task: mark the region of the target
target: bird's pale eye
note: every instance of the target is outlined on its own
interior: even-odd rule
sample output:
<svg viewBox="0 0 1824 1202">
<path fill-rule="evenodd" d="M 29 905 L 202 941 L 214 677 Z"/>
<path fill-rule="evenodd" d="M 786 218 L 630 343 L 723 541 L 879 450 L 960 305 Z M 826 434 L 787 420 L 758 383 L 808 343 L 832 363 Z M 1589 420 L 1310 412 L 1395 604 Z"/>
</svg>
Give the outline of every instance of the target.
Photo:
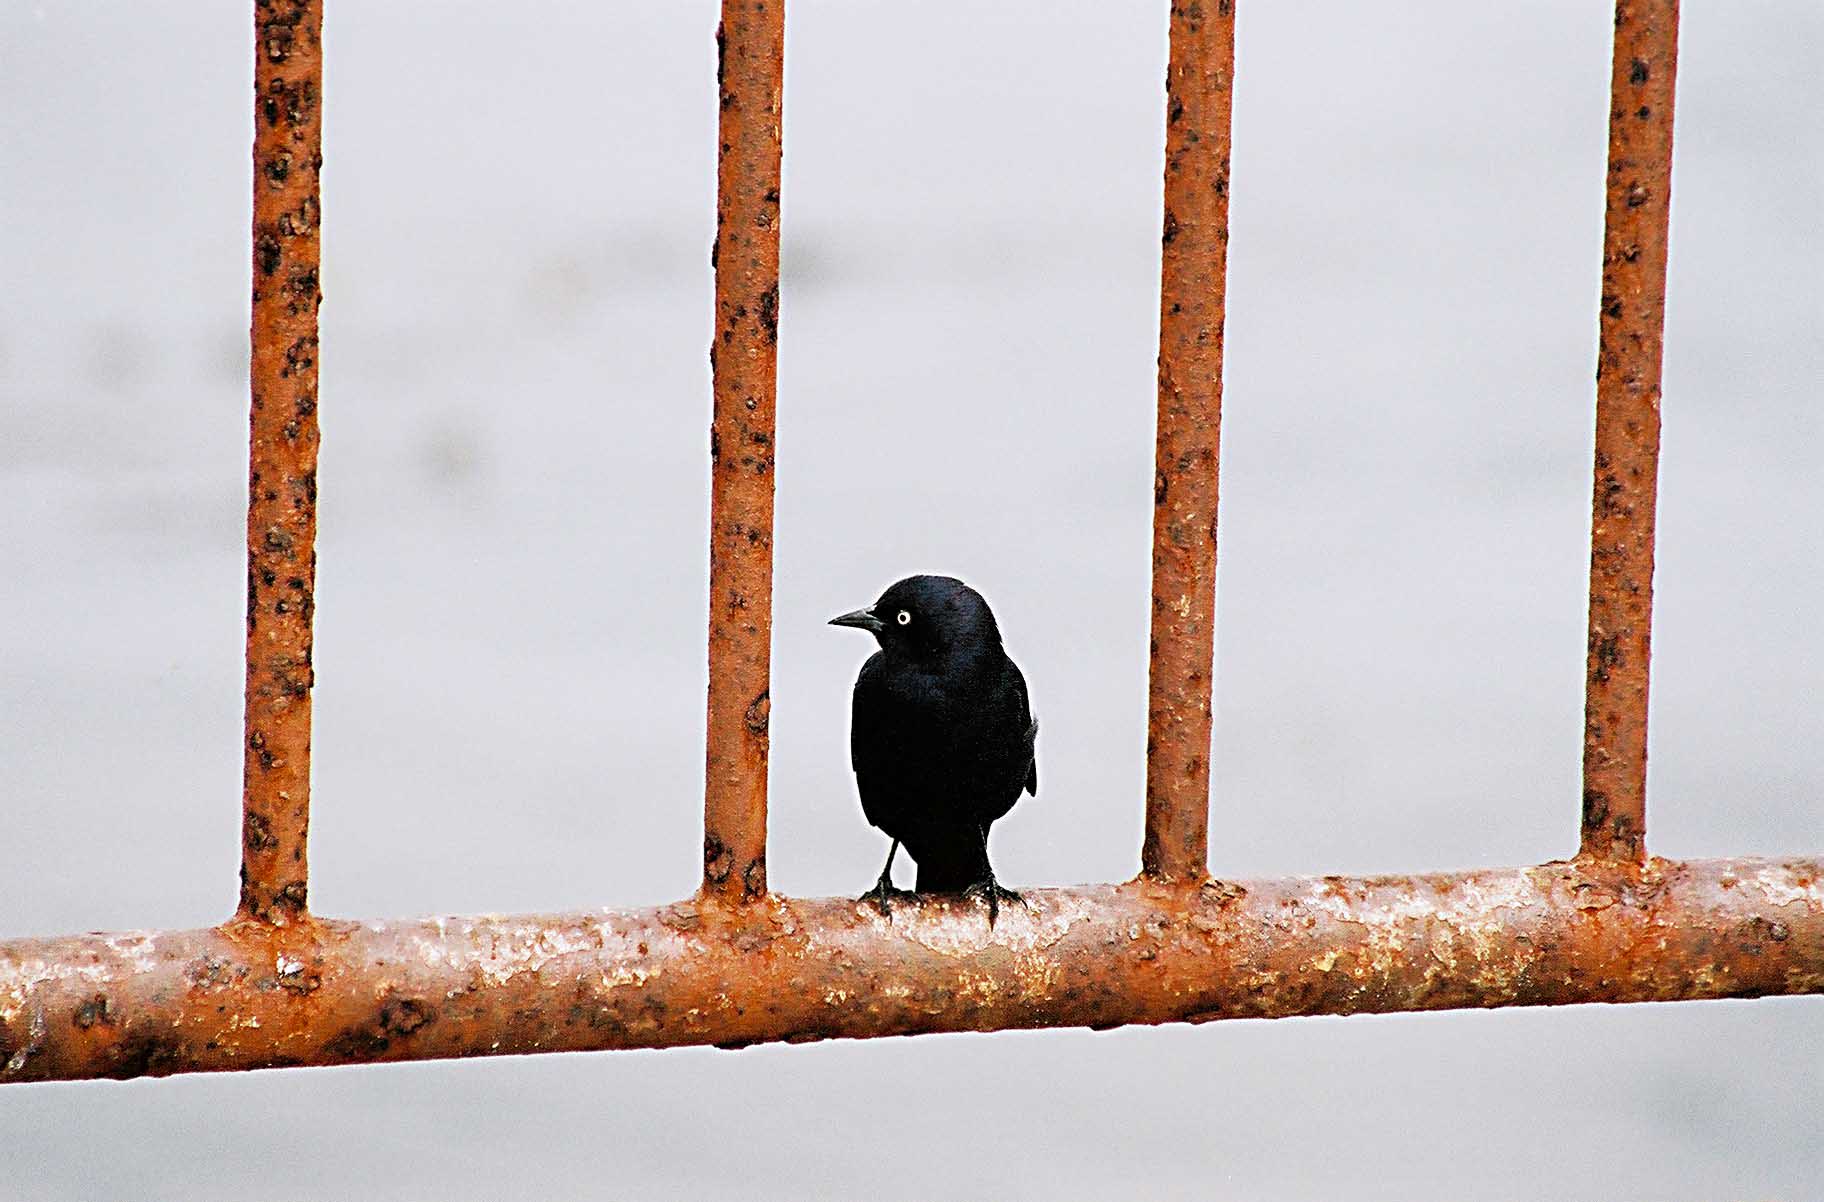
<svg viewBox="0 0 1824 1202">
<path fill-rule="evenodd" d="M 908 626 L 912 619 L 910 612 L 906 610 L 897 611 L 896 620 L 900 626 Z"/>
</svg>

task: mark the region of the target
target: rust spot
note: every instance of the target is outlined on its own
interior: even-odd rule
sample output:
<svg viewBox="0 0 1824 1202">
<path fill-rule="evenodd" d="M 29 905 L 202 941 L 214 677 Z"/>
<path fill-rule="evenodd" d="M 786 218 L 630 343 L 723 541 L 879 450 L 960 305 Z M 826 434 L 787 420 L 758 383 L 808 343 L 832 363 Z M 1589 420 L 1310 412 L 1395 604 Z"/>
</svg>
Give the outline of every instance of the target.
<svg viewBox="0 0 1824 1202">
<path fill-rule="evenodd" d="M 115 1015 L 106 994 L 96 993 L 77 1005 L 72 1015 L 72 1021 L 76 1027 L 86 1030 L 98 1025 L 111 1026 L 115 1024 Z"/>
<path fill-rule="evenodd" d="M 754 699 L 744 712 L 744 724 L 750 732 L 759 737 L 764 737 L 768 735 L 770 720 L 770 690 L 766 690 Z"/>
<path fill-rule="evenodd" d="M 206 953 L 188 964 L 184 970 L 184 980 L 188 986 L 202 990 L 213 990 L 225 988 L 246 975 L 246 970 L 236 966 L 226 959 Z"/>
<path fill-rule="evenodd" d="M 1600 518 L 1606 519 L 1625 512 L 1627 507 L 1622 499 L 1626 486 L 1612 473 L 1601 473 L 1598 477 L 1595 502 L 1596 512 Z"/>
<path fill-rule="evenodd" d="M 422 1001 L 414 998 L 395 998 L 383 1002 L 379 1016 L 379 1031 L 389 1037 L 410 1036 L 437 1018 L 436 1010 Z"/>
<path fill-rule="evenodd" d="M 1582 823 L 1585 830 L 1606 827 L 1609 816 L 1609 802 L 1607 796 L 1599 790 L 1586 788 L 1583 795 Z"/>
<path fill-rule="evenodd" d="M 111 1048 L 110 1063 L 97 1075 L 122 1080 L 148 1076 L 162 1076 L 178 1070 L 185 1057 L 181 1044 L 177 1038 L 167 1038 L 140 1031 L 129 1036 Z"/>
<path fill-rule="evenodd" d="M 726 881 L 733 869 L 734 855 L 714 834 L 706 834 L 703 851 L 705 883 L 710 884 L 720 884 Z"/>
<path fill-rule="evenodd" d="M 760 296 L 758 317 L 763 331 L 769 343 L 777 344 L 778 328 L 779 285 L 776 281 Z"/>
<path fill-rule="evenodd" d="M 1593 635 L 1589 661 L 1591 669 L 1592 679 L 1598 683 L 1606 683 L 1611 679 L 1614 670 L 1623 663 L 1624 657 L 1618 637 L 1613 635 Z"/>
<path fill-rule="evenodd" d="M 390 1040 L 387 1035 L 375 1028 L 348 1028 L 328 1040 L 322 1047 L 322 1061 L 329 1063 L 348 1063 L 370 1061 L 384 1054 L 390 1046 Z"/>
<path fill-rule="evenodd" d="M 272 833 L 270 821 L 262 812 L 249 810 L 244 813 L 244 843 L 249 850 L 255 852 L 271 851 L 279 846 L 279 841 Z"/>
</svg>

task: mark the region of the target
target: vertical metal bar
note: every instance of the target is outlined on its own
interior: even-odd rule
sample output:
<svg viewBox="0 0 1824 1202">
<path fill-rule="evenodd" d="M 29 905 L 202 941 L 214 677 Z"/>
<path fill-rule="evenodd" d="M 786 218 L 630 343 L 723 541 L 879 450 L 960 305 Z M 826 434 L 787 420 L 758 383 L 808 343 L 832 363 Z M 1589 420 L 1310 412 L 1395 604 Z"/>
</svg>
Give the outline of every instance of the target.
<svg viewBox="0 0 1824 1202">
<path fill-rule="evenodd" d="M 711 345 L 714 403 L 710 443 L 712 464 L 708 654 L 709 658 L 703 892 L 732 901 L 751 900 L 766 893 L 766 818 L 769 741 L 774 446 L 778 317 L 784 0 L 724 0 L 718 39 L 719 130 L 717 235 L 714 249 L 716 326 Z"/>
<path fill-rule="evenodd" d="M 1142 859 L 1144 873 L 1160 879 L 1196 879 L 1207 875 L 1219 444 L 1226 276 L 1235 12 L 1231 0 L 1180 0 L 1172 4 L 1168 68 L 1151 623 L 1146 825 Z"/>
<path fill-rule="evenodd" d="M 306 913 L 316 509 L 319 265 L 322 68 L 322 0 L 256 0 L 254 110 L 249 492 L 244 792 L 240 913 L 245 916 L 282 925 Z"/>
<path fill-rule="evenodd" d="M 1604 253 L 1599 328 L 1581 846 L 1582 854 L 1638 862 L 1645 856 L 1645 800 L 1650 644 L 1663 338 L 1678 19 L 1678 0 L 1617 0 L 1614 37 Z"/>
</svg>

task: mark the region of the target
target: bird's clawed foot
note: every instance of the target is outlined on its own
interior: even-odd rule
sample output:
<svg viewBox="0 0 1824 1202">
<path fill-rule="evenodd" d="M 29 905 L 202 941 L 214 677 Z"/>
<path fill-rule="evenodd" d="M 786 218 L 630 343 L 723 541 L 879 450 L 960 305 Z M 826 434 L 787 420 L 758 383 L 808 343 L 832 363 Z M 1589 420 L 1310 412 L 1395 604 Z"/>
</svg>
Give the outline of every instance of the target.
<svg viewBox="0 0 1824 1202">
<path fill-rule="evenodd" d="M 965 898 L 985 899 L 987 903 L 990 927 L 994 926 L 997 919 L 1001 901 L 1015 903 L 1030 909 L 1030 905 L 1020 893 L 1004 887 L 990 874 L 986 879 L 969 886 L 962 892 Z"/>
<path fill-rule="evenodd" d="M 873 902 L 883 917 L 891 915 L 891 901 L 896 898 L 906 898 L 914 896 L 912 892 L 894 887 L 888 874 L 883 872 L 877 883 L 856 901 L 863 903 Z"/>
</svg>

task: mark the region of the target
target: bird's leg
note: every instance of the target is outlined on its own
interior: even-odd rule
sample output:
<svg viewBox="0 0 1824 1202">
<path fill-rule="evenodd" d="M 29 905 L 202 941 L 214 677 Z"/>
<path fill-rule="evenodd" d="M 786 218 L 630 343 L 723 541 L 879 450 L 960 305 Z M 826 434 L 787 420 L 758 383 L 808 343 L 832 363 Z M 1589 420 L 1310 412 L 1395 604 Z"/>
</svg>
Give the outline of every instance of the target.
<svg viewBox="0 0 1824 1202">
<path fill-rule="evenodd" d="M 964 891 L 964 897 L 983 898 L 987 902 L 990 927 L 994 926 L 998 917 L 999 903 L 1005 901 L 1031 907 L 1021 893 L 1006 888 L 997 881 L 991 869 L 986 878 L 967 887 Z"/>
<path fill-rule="evenodd" d="M 899 839 L 893 839 L 886 863 L 875 886 L 857 900 L 864 902 L 871 900 L 875 902 L 883 916 L 890 913 L 890 898 L 894 895 L 904 893 L 891 884 L 891 869 L 900 843 Z"/>
<path fill-rule="evenodd" d="M 980 830 L 982 845 L 982 863 L 985 875 L 983 879 L 972 884 L 964 890 L 964 897 L 978 897 L 986 899 L 989 915 L 989 923 L 992 928 L 998 917 L 999 903 L 1006 900 L 1024 906 L 1028 904 L 1020 893 L 1006 888 L 999 883 L 995 876 L 987 854 L 987 828 L 983 826 Z"/>
</svg>

